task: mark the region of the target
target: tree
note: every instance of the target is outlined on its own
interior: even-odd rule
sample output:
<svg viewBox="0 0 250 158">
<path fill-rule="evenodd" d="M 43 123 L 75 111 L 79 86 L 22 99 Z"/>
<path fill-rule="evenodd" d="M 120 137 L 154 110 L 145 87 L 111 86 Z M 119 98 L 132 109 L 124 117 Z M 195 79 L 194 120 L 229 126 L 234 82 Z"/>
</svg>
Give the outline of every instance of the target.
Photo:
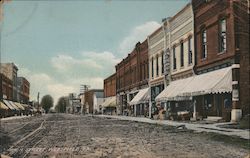
<svg viewBox="0 0 250 158">
<path fill-rule="evenodd" d="M 54 103 L 53 99 L 51 95 L 47 95 L 43 96 L 43 97 L 41 101 L 41 105 L 43 109 L 44 109 L 47 114 L 48 112 L 49 111 L 52 106 L 53 108 L 53 103 Z"/>
<path fill-rule="evenodd" d="M 67 98 L 65 97 L 60 97 L 57 104 L 55 108 L 56 112 L 63 113 L 67 112 L 66 111 L 67 102 Z"/>
</svg>

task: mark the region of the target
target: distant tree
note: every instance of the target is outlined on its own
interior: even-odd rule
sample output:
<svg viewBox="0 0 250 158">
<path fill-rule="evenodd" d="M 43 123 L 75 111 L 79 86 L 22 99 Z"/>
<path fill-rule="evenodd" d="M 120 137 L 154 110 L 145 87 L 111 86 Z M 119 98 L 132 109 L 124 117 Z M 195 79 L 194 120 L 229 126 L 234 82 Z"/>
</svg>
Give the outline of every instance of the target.
<svg viewBox="0 0 250 158">
<path fill-rule="evenodd" d="M 47 114 L 48 112 L 49 111 L 52 106 L 53 108 L 53 103 L 54 103 L 53 99 L 51 95 L 46 95 L 42 97 L 41 104 L 42 108 L 44 109 Z"/>
<path fill-rule="evenodd" d="M 63 113 L 67 112 L 66 111 L 67 102 L 67 98 L 65 97 L 60 97 L 55 108 L 56 112 Z"/>
</svg>

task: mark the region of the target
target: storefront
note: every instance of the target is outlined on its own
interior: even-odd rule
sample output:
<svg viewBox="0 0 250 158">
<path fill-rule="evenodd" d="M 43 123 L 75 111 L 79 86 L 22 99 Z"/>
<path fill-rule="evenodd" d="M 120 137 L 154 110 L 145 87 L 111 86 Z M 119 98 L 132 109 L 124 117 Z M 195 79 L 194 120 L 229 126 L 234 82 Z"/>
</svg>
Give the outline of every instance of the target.
<svg viewBox="0 0 250 158">
<path fill-rule="evenodd" d="M 116 96 L 112 96 L 112 97 L 105 98 L 105 100 L 102 104 L 101 106 L 102 108 L 102 113 L 105 114 L 112 115 L 116 114 Z"/>
<path fill-rule="evenodd" d="M 147 88 L 143 89 L 139 90 L 139 91 L 129 103 L 131 107 L 133 116 L 146 116 L 144 117 L 148 116 L 149 102 L 149 88 Z"/>
<path fill-rule="evenodd" d="M 169 84 L 163 92 L 156 97 L 156 100 L 162 102 L 166 103 L 167 106 L 173 104 L 178 107 L 183 106 L 182 110 L 188 111 L 194 115 L 192 116 L 196 118 L 202 116 L 203 118 L 209 116 L 215 116 L 222 117 L 226 120 L 230 120 L 230 115 L 232 108 L 232 68 L 230 67 L 225 68 L 206 73 L 199 75 L 194 76 L 184 79 L 174 81 Z"/>
</svg>

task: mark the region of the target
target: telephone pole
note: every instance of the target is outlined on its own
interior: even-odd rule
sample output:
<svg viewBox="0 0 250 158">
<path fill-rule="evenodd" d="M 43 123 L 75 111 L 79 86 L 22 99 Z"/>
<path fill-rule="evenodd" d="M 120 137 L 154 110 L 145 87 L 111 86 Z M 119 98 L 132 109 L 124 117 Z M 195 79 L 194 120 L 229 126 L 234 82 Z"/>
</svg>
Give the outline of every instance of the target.
<svg viewBox="0 0 250 158">
<path fill-rule="evenodd" d="M 80 94 L 82 94 L 86 92 L 87 92 L 90 87 L 90 85 L 86 85 L 84 84 L 80 86 Z"/>
</svg>

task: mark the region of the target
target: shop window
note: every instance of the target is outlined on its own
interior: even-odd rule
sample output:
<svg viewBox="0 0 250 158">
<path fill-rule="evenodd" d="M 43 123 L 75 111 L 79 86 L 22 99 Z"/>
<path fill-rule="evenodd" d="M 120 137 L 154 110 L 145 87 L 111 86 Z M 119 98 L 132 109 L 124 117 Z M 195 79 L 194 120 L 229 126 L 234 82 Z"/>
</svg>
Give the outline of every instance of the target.
<svg viewBox="0 0 250 158">
<path fill-rule="evenodd" d="M 232 95 L 227 93 L 226 95 L 225 93 L 224 101 L 224 105 L 225 109 L 231 109 L 232 107 Z"/>
<path fill-rule="evenodd" d="M 219 52 L 223 52 L 226 51 L 226 21 L 227 20 L 224 19 L 220 20 L 219 27 Z"/>
<path fill-rule="evenodd" d="M 206 109 L 211 110 L 212 108 L 212 96 L 210 95 L 206 95 L 204 98 L 204 104 Z"/>
</svg>

